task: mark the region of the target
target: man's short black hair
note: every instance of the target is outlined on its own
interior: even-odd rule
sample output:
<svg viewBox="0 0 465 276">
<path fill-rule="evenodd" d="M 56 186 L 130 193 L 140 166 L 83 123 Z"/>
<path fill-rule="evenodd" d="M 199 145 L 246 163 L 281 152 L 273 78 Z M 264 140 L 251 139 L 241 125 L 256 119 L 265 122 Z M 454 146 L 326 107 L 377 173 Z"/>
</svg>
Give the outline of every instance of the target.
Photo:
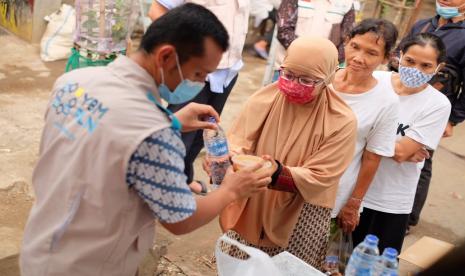
<svg viewBox="0 0 465 276">
<path fill-rule="evenodd" d="M 385 57 L 389 57 L 392 50 L 396 43 L 398 35 L 397 29 L 393 23 L 387 20 L 383 19 L 375 19 L 369 18 L 371 19 L 366 19 L 362 21 L 356 26 L 351 30 L 347 36 L 350 39 L 354 38 L 357 35 L 363 35 L 369 32 L 373 33 L 378 36 L 378 40 L 381 37 L 385 43 L 384 47 L 385 53 Z"/>
<path fill-rule="evenodd" d="M 187 61 L 191 56 L 201 57 L 204 53 L 204 44 L 205 38 L 209 37 L 215 41 L 220 48 L 225 52 L 229 46 L 229 36 L 224 26 L 212 12 L 205 8 L 197 4 L 187 3 L 171 10 L 153 22 L 149 27 L 143 36 L 139 49 L 143 49 L 145 52 L 150 53 L 158 46 L 164 44 L 171 44 L 176 48 L 180 63 Z"/>
</svg>

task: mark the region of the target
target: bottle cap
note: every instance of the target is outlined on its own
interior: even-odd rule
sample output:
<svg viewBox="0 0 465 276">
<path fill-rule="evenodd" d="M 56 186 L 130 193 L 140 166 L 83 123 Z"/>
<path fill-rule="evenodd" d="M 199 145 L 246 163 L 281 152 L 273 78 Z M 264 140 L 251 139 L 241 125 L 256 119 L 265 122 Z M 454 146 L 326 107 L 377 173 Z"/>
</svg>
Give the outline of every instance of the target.
<svg viewBox="0 0 465 276">
<path fill-rule="evenodd" d="M 215 117 L 211 116 L 207 118 L 207 120 L 208 122 L 216 124 L 217 123 Z"/>
<path fill-rule="evenodd" d="M 398 253 L 398 251 L 397 250 L 393 248 L 388 247 L 384 249 L 383 254 L 385 256 L 389 258 L 392 258 L 393 259 L 397 257 Z"/>
<path fill-rule="evenodd" d="M 375 235 L 369 234 L 365 237 L 365 242 L 366 242 L 373 245 L 377 245 L 379 241 L 379 240 Z"/>
</svg>

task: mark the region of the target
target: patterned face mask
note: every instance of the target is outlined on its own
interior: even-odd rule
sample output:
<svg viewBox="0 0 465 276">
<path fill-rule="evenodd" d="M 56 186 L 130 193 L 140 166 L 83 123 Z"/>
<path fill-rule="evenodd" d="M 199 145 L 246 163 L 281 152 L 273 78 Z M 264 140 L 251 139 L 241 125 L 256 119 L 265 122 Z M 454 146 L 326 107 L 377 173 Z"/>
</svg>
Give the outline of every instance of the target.
<svg viewBox="0 0 465 276">
<path fill-rule="evenodd" d="M 435 72 L 431 74 L 429 74 L 425 73 L 414 67 L 408 67 L 400 65 L 401 60 L 402 62 L 402 56 L 399 63 L 399 69 L 400 79 L 402 83 L 406 86 L 410 88 L 414 88 L 419 87 L 425 84 L 431 80 L 434 75 L 435 75 L 438 68 L 436 68 Z"/>
<path fill-rule="evenodd" d="M 315 97 L 314 93 L 315 86 L 306 86 L 301 84 L 284 78 L 281 75 L 278 80 L 278 85 L 279 89 L 290 103 L 303 104 L 313 101 Z"/>
</svg>

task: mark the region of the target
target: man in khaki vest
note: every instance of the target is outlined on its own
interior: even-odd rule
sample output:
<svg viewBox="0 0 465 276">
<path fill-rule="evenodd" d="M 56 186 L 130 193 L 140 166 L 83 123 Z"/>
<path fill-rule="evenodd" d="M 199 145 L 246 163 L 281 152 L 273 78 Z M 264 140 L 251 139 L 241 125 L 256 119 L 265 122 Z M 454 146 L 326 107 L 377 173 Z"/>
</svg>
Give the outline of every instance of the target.
<svg viewBox="0 0 465 276">
<path fill-rule="evenodd" d="M 242 53 L 248 28 L 248 22 L 250 7 L 250 0 L 154 0 L 149 13 L 150 19 L 155 20 L 167 11 L 185 3 L 195 3 L 204 6 L 217 16 L 228 32 L 229 36 L 230 48 L 224 53 L 220 62 L 216 69 L 206 76 L 206 85 L 198 95 L 191 102 L 210 105 L 220 114 L 235 84 L 240 70 L 243 66 L 242 57 Z M 182 139 L 186 147 L 185 166 L 185 172 L 191 187 L 194 191 L 203 193 L 207 192 L 206 185 L 198 181 L 194 181 L 194 176 L 193 163 L 204 145 L 202 131 L 197 131 L 183 134 Z M 185 106 L 185 104 L 173 104 L 168 107 L 171 111 L 176 111 Z"/>
<path fill-rule="evenodd" d="M 129 57 L 122 56 L 106 67 L 91 67 L 75 70 L 59 77 L 55 84 L 45 117 L 45 124 L 40 147 L 40 157 L 33 175 L 33 184 L 36 196 L 25 230 L 20 259 L 21 274 L 25 276 L 60 275 L 135 275 L 141 259 L 153 243 L 155 219 L 174 234 L 188 233 L 209 222 L 226 206 L 233 201 L 263 190 L 271 181 L 271 172 L 256 172 L 259 166 L 238 172 L 228 171 L 220 188 L 203 198 L 195 198 L 187 187 L 184 172 L 185 149 L 178 130 L 186 131 L 216 127 L 198 119 L 202 116 L 219 116 L 210 106 L 191 104 L 173 114 L 160 105 L 160 97 L 170 102 L 174 99 L 188 101 L 202 88 L 206 75 L 216 69 L 223 53 L 228 47 L 228 34 L 215 15 L 203 7 L 193 4 L 187 4 L 171 11 L 152 24 L 142 39 L 140 49 Z"/>
</svg>

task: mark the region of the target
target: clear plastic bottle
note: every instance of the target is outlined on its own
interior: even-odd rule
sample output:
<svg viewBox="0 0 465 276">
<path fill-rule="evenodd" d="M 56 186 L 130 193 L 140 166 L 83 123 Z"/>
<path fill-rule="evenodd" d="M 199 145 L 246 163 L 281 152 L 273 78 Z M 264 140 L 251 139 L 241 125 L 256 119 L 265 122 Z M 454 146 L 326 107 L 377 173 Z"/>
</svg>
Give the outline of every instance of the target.
<svg viewBox="0 0 465 276">
<path fill-rule="evenodd" d="M 348 264 L 344 275 L 349 276 L 371 276 L 373 272 L 375 265 L 379 257 L 378 242 L 378 238 L 374 235 L 369 234 L 365 237 L 364 241 L 357 246 L 353 251 Z"/>
<path fill-rule="evenodd" d="M 324 270 L 326 275 L 338 275 L 339 271 L 339 260 L 338 256 L 334 255 L 330 255 L 326 257 L 325 261 Z"/>
<path fill-rule="evenodd" d="M 212 185 L 212 189 L 217 189 L 222 182 L 225 174 L 227 170 L 231 164 L 229 157 L 229 150 L 227 140 L 225 133 L 221 127 L 217 124 L 217 130 L 204 129 L 203 134 L 204 143 L 210 163 L 210 168 Z M 211 117 L 207 120 L 212 123 L 216 123 L 215 118 Z"/>
<path fill-rule="evenodd" d="M 398 253 L 396 249 L 387 247 L 389 248 L 385 248 L 382 255 L 379 259 L 375 266 L 373 275 L 376 276 L 397 276 L 398 274 L 398 264 L 397 257 Z"/>
</svg>

